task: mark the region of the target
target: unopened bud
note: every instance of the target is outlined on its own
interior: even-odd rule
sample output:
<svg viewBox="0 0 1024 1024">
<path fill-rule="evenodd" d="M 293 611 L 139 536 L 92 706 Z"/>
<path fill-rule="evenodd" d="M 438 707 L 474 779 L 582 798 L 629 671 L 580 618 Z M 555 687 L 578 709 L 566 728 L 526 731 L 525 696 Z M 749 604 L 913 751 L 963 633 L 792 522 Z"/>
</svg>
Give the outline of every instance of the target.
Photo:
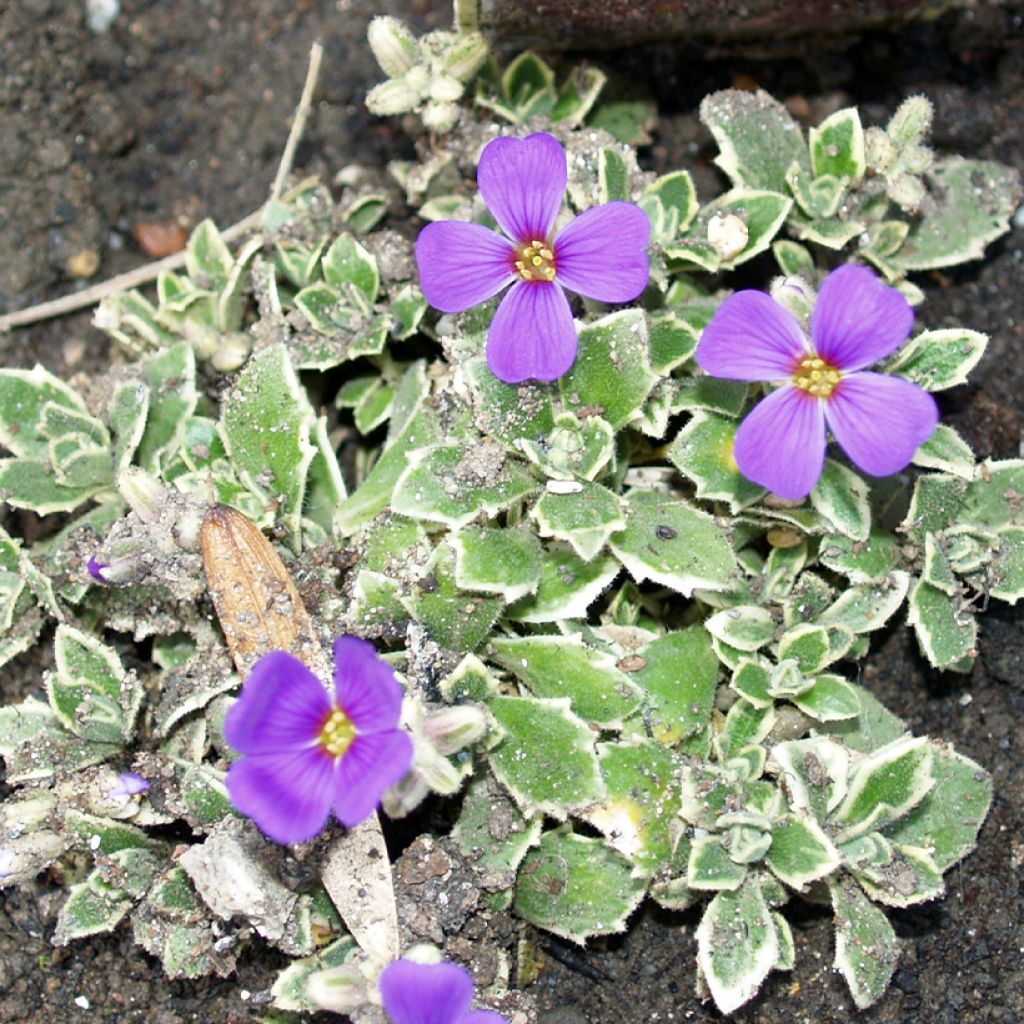
<svg viewBox="0 0 1024 1024">
<path fill-rule="evenodd" d="M 430 99 L 438 103 L 453 103 L 459 99 L 463 92 L 463 85 L 452 76 L 442 74 L 433 76 L 429 82 L 428 93 Z"/>
<path fill-rule="evenodd" d="M 442 66 L 445 72 L 464 83 L 470 79 L 480 68 L 489 55 L 489 47 L 484 37 L 479 33 L 474 32 L 461 36 L 452 44 L 445 57 Z"/>
<path fill-rule="evenodd" d="M 208 360 L 214 356 L 220 346 L 221 340 L 219 332 L 211 325 L 192 318 L 185 318 L 182 327 L 182 333 L 191 346 L 197 357 L 202 360 Z"/>
<path fill-rule="evenodd" d="M 885 131 L 877 127 L 869 127 L 865 132 L 865 157 L 868 168 L 877 173 L 885 173 L 892 167 L 897 158 L 897 149 L 893 142 Z"/>
<path fill-rule="evenodd" d="M 808 324 L 815 301 L 815 291 L 802 277 L 796 276 L 778 277 L 771 283 L 770 292 L 773 299 L 787 310 L 799 321 L 803 324 Z"/>
<path fill-rule="evenodd" d="M 166 503 L 166 490 L 159 480 L 137 467 L 128 467 L 118 475 L 117 487 L 123 498 L 144 523 L 152 523 L 157 520 Z"/>
<path fill-rule="evenodd" d="M 391 116 L 412 111 L 420 102 L 421 94 L 403 78 L 388 81 L 376 86 L 367 93 L 366 102 L 367 108 L 376 116 Z"/>
<path fill-rule="evenodd" d="M 924 197 L 925 189 L 923 182 L 919 177 L 909 174 L 899 174 L 888 184 L 887 194 L 891 200 L 907 213 L 915 213 Z"/>
<path fill-rule="evenodd" d="M 487 718 L 485 712 L 477 705 L 465 705 L 447 708 L 428 715 L 424 723 L 424 733 L 438 753 L 442 755 L 449 755 L 482 738 L 487 729 Z"/>
<path fill-rule="evenodd" d="M 419 48 L 414 35 L 399 19 L 389 16 L 379 16 L 372 19 L 368 28 L 368 41 L 375 58 L 383 71 L 391 78 L 398 78 L 407 72 L 417 60 Z"/>
<path fill-rule="evenodd" d="M 344 1014 L 366 1005 L 369 1001 L 369 987 L 366 979 L 355 964 L 343 964 L 342 965 L 310 975 L 306 984 L 306 993 L 311 1001 L 322 1009 Z"/>
<path fill-rule="evenodd" d="M 436 102 L 430 102 L 424 108 L 421 116 L 424 127 L 433 132 L 442 133 L 452 131 L 458 120 L 459 109 L 456 104 L 447 102 L 440 103 Z"/>
<path fill-rule="evenodd" d="M 248 358 L 251 350 L 251 340 L 243 333 L 234 333 L 223 338 L 210 361 L 214 369 L 222 373 L 234 372 L 242 367 Z"/>
<path fill-rule="evenodd" d="M 907 98 L 900 106 L 891 119 L 886 130 L 893 142 L 900 148 L 921 143 L 930 129 L 934 110 L 932 103 L 925 97 L 920 95 Z"/>
</svg>

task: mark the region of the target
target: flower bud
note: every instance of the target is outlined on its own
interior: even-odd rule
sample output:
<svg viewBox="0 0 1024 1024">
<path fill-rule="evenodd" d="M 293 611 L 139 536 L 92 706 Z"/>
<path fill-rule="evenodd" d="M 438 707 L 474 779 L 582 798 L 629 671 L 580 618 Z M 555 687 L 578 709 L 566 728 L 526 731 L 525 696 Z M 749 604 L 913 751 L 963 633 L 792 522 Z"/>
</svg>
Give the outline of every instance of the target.
<svg viewBox="0 0 1024 1024">
<path fill-rule="evenodd" d="M 479 69 L 489 55 L 489 47 L 484 37 L 479 33 L 473 32 L 459 37 L 449 48 L 442 64 L 443 71 L 465 84 Z"/>
<path fill-rule="evenodd" d="M 380 116 L 389 116 L 405 113 L 414 109 L 420 101 L 420 93 L 404 79 L 397 79 L 385 82 L 376 86 L 367 93 L 366 102 L 367 108 L 374 114 Z"/>
<path fill-rule="evenodd" d="M 444 133 L 453 129 L 458 120 L 459 108 L 455 103 L 447 103 L 430 102 L 425 107 L 422 113 L 422 122 L 427 129 L 434 132 Z"/>
<path fill-rule="evenodd" d="M 907 213 L 915 213 L 924 197 L 925 191 L 923 181 L 915 175 L 904 173 L 896 176 L 888 185 L 887 194 L 891 200 Z"/>
<path fill-rule="evenodd" d="M 475 704 L 450 707 L 428 715 L 424 724 L 424 733 L 438 753 L 442 755 L 449 755 L 482 738 L 487 728 L 487 718 L 485 712 Z"/>
<path fill-rule="evenodd" d="M 245 334 L 236 332 L 229 335 L 222 339 L 216 351 L 212 356 L 210 362 L 214 369 L 222 373 L 234 372 L 242 367 L 248 358 L 251 350 L 251 341 Z"/>
<path fill-rule="evenodd" d="M 897 147 L 902 148 L 909 145 L 919 144 L 929 131 L 934 111 L 932 103 L 924 96 L 920 95 L 907 98 L 899 107 L 887 125 L 886 131 Z"/>
<path fill-rule="evenodd" d="M 770 285 L 770 293 L 773 299 L 791 313 L 800 323 L 805 325 L 809 324 L 811 314 L 815 301 L 815 291 L 800 275 L 775 278 Z"/>
<path fill-rule="evenodd" d="M 442 74 L 433 76 L 429 81 L 428 94 L 430 99 L 438 103 L 453 103 L 461 97 L 463 92 L 463 85 L 452 76 Z"/>
<path fill-rule="evenodd" d="M 143 523 L 149 524 L 157 521 L 166 503 L 166 489 L 157 479 L 138 467 L 128 467 L 119 474 L 117 481 L 117 487 L 122 496 Z"/>
<path fill-rule="evenodd" d="M 407 72 L 416 62 L 419 50 L 416 38 L 400 19 L 389 16 L 379 16 L 372 19 L 368 28 L 368 41 L 375 58 L 383 71 L 391 78 L 398 78 Z"/>
<path fill-rule="evenodd" d="M 897 148 L 884 130 L 876 127 L 869 127 L 865 132 L 865 156 L 867 167 L 876 172 L 884 173 L 892 167 L 897 157 Z"/>
<path fill-rule="evenodd" d="M 322 1009 L 344 1014 L 366 1005 L 369 1001 L 369 986 L 366 979 L 356 965 L 346 963 L 330 969 L 313 973 L 308 979 L 306 985 L 306 994 L 312 1002 Z"/>
</svg>

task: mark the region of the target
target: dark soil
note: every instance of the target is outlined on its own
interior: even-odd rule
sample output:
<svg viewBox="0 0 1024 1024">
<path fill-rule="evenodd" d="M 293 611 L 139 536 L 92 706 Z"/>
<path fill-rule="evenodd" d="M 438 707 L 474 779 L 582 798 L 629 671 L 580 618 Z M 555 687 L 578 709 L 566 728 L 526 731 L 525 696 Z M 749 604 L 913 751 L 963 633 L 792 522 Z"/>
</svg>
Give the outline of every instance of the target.
<svg viewBox="0 0 1024 1024">
<path fill-rule="evenodd" d="M 446 23 L 450 6 L 441 0 L 127 0 L 108 35 L 95 36 L 84 27 L 84 1 L 8 0 L 0 13 L 0 253 L 0 310 L 12 310 L 78 287 L 68 263 L 88 249 L 99 257 L 98 279 L 146 261 L 131 232 L 142 221 L 195 223 L 207 214 L 226 226 L 260 205 L 270 185 L 314 37 L 325 41 L 325 64 L 310 125 L 298 155 L 297 168 L 332 173 L 350 161 L 379 164 L 412 151 L 399 123 L 372 120 L 360 100 L 379 75 L 363 40 L 372 13 L 395 13 L 422 27 Z M 1024 875 L 1024 764 L 1019 722 L 1024 715 L 1024 635 L 1020 613 L 996 602 L 982 618 L 981 658 L 969 678 L 929 671 L 902 628 L 879 640 L 862 679 L 917 732 L 942 737 L 993 772 L 997 795 L 977 852 L 948 876 L 946 899 L 893 915 L 903 954 L 892 988 L 875 1008 L 859 1016 L 832 965 L 831 921 L 819 910 L 795 911 L 797 969 L 771 978 L 760 998 L 733 1018 L 743 1024 L 838 1024 L 855 1018 L 869 1024 L 1024 1022 Z M 767 63 L 656 47 L 596 58 L 653 89 L 665 115 L 654 145 L 641 154 L 651 167 L 696 166 L 699 185 L 712 179 L 709 139 L 692 114 L 703 93 L 732 84 L 761 84 L 812 119 L 850 102 L 858 102 L 868 123 L 884 122 L 905 95 L 922 91 L 936 103 L 935 146 L 1024 167 L 1024 7 L 980 8 L 848 42 L 807 45 L 802 56 Z M 231 979 L 169 983 L 124 930 L 56 951 L 49 943 L 59 893 L 44 877 L 32 891 L 4 891 L 0 928 L 0 1022 L 232 1022 L 258 1019 L 278 958 L 255 950 Z M 721 1019 L 693 995 L 695 916 L 645 911 L 627 935 L 571 950 L 550 937 L 534 936 L 548 950 L 544 969 L 531 988 L 546 1010 L 546 1024 L 630 1024 Z M 930 327 L 962 325 L 990 332 L 993 341 L 970 386 L 943 397 L 944 414 L 984 458 L 1018 456 L 1024 408 L 1024 226 L 1017 226 L 979 263 L 919 280 L 929 296 L 921 315 Z M 57 373 L 102 372 L 115 355 L 82 314 L 0 338 L 0 364 L 25 367 L 39 360 Z M 0 682 L 6 698 L 37 685 L 39 665 L 25 657 Z"/>
</svg>

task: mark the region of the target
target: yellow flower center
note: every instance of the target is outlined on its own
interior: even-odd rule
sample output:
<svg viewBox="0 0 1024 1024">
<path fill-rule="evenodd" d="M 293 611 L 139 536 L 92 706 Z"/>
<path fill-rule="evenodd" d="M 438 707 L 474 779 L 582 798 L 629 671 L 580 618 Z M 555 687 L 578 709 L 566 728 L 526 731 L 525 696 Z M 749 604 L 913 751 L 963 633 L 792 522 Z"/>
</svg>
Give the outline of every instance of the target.
<svg viewBox="0 0 1024 1024">
<path fill-rule="evenodd" d="M 549 247 L 548 243 L 538 240 L 534 240 L 518 248 L 514 265 L 521 278 L 526 281 L 554 281 L 556 274 L 553 250 Z"/>
<path fill-rule="evenodd" d="M 793 382 L 795 386 L 818 398 L 829 398 L 841 380 L 841 372 L 819 356 L 811 355 L 802 359 L 798 364 L 793 373 Z"/>
<path fill-rule="evenodd" d="M 320 731 L 319 742 L 322 748 L 333 757 L 343 757 L 351 744 L 356 735 L 355 725 L 340 708 L 336 708 L 330 713 Z"/>
</svg>

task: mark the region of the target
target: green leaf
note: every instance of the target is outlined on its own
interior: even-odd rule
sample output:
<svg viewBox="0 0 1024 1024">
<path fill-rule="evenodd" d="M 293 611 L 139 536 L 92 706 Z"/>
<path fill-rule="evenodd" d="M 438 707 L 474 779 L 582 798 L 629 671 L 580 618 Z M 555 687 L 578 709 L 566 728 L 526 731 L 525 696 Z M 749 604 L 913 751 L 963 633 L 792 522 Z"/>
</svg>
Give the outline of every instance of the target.
<svg viewBox="0 0 1024 1024">
<path fill-rule="evenodd" d="M 554 417 L 549 386 L 534 382 L 525 382 L 517 385 L 507 384 L 496 378 L 488 366 L 485 357 L 481 355 L 466 359 L 461 366 L 474 392 L 474 419 L 481 432 L 493 436 L 512 449 L 519 450 L 521 440 L 542 445 L 554 427 Z"/>
<path fill-rule="evenodd" d="M 734 513 L 758 500 L 765 492 L 763 488 L 747 480 L 738 469 L 734 456 L 735 435 L 738 428 L 737 421 L 699 409 L 677 436 L 667 453 L 670 460 L 681 472 L 695 483 L 697 497 L 710 500 L 723 500 L 729 502 L 730 510 Z"/>
<path fill-rule="evenodd" d="M 976 846 L 978 833 L 991 805 L 993 785 L 991 776 L 976 763 L 942 744 L 934 744 L 932 768 L 935 783 L 923 800 L 907 814 L 885 828 L 885 834 L 896 843 L 929 850 L 939 871 L 943 872 L 967 856 Z"/>
<path fill-rule="evenodd" d="M 760 743 L 770 732 L 775 722 L 776 716 L 774 706 L 766 708 L 758 708 L 741 698 L 735 701 L 727 714 L 723 728 L 714 738 L 719 751 L 720 760 L 725 760 L 742 755 L 745 748 Z"/>
<path fill-rule="evenodd" d="M 890 712 L 866 688 L 853 684 L 849 684 L 857 694 L 860 705 L 860 711 L 856 719 L 822 724 L 821 731 L 840 737 L 851 750 L 866 752 L 877 750 L 897 738 L 906 734 L 908 728 L 899 718 Z"/>
<path fill-rule="evenodd" d="M 358 288 L 370 303 L 376 299 L 379 289 L 379 274 L 376 260 L 352 235 L 342 234 L 332 244 L 322 258 L 321 263 L 324 279 L 328 285 L 336 289 L 342 289 L 344 285 L 351 284 Z"/>
<path fill-rule="evenodd" d="M 595 750 L 595 733 L 571 711 L 569 699 L 542 699 L 499 695 L 488 700 L 488 707 L 502 731 L 501 742 L 488 753 L 490 768 L 528 816 L 540 811 L 559 819 L 604 797 L 605 789 Z"/>
<path fill-rule="evenodd" d="M 522 917 L 534 926 L 581 944 L 590 936 L 623 932 L 629 916 L 642 900 L 646 887 L 643 880 L 634 877 L 630 862 L 595 839 L 557 830 L 545 833 L 536 849 L 526 855 L 518 876 L 514 909 Z"/>
<path fill-rule="evenodd" d="M 866 167 L 863 130 L 857 108 L 849 107 L 837 111 L 824 120 L 820 125 L 809 130 L 809 147 L 814 176 L 833 175 L 850 183 L 856 183 L 863 177 Z"/>
<path fill-rule="evenodd" d="M 815 677 L 811 688 L 804 692 L 791 698 L 794 704 L 808 715 L 819 721 L 834 721 L 852 719 L 859 715 L 861 706 L 857 691 L 843 677 L 830 673 L 824 673 Z"/>
<path fill-rule="evenodd" d="M 896 821 L 920 803 L 932 787 L 934 780 L 932 772 L 933 752 L 925 737 L 902 737 L 866 756 L 854 765 L 845 797 L 834 813 L 834 819 L 843 829 L 836 842 L 847 842 L 854 837 Z"/>
<path fill-rule="evenodd" d="M 881 628 L 901 606 L 908 590 L 910 578 L 907 572 L 895 571 L 882 583 L 848 588 L 833 604 L 819 615 L 816 620 L 819 624 L 843 626 L 856 634 L 866 633 Z"/>
<path fill-rule="evenodd" d="M 545 552 L 538 589 L 534 595 L 521 600 L 507 610 L 508 616 L 515 621 L 536 623 L 553 622 L 569 618 L 585 618 L 589 607 L 609 586 L 621 570 L 619 562 L 611 555 L 600 555 L 587 563 L 567 545 L 553 545 Z"/>
<path fill-rule="evenodd" d="M 583 327 L 579 334 L 579 354 L 572 368 L 560 381 L 560 389 L 565 408 L 581 416 L 581 410 L 598 413 L 615 428 L 619 428 L 637 415 L 658 379 L 650 364 L 648 320 L 641 309 L 631 308 L 612 313 Z"/>
<path fill-rule="evenodd" d="M 764 91 L 750 92 L 731 89 L 710 94 L 700 105 L 700 119 L 709 128 L 721 152 L 714 161 L 734 184 L 780 192 L 787 191 L 786 172 L 795 161 L 806 174 L 811 174 L 810 161 L 800 128 L 783 106 Z"/>
<path fill-rule="evenodd" d="M 294 960 L 279 973 L 271 989 L 274 999 L 273 1006 L 280 1010 L 313 1014 L 322 1008 L 311 999 L 308 993 L 309 982 L 312 976 L 342 966 L 358 952 L 358 946 L 352 936 L 344 935 L 312 955 Z"/>
<path fill-rule="evenodd" d="M 556 122 L 565 122 L 574 127 L 579 126 L 590 112 L 598 98 L 607 80 L 606 75 L 599 68 L 583 65 L 575 65 L 558 90 L 558 99 L 550 117 Z"/>
<path fill-rule="evenodd" d="M 1009 220 L 1019 200 L 1020 180 L 1017 170 L 994 162 L 947 157 L 935 165 L 925 176 L 928 188 L 904 245 L 890 260 L 900 270 L 924 270 L 954 265 L 982 257 L 987 244 L 1009 230 Z"/>
<path fill-rule="evenodd" d="M 808 249 L 799 243 L 786 239 L 779 239 L 772 243 L 772 250 L 780 269 L 785 276 L 798 276 L 808 280 L 813 280 L 815 273 L 814 261 Z"/>
<path fill-rule="evenodd" d="M 195 382 L 196 376 L 195 358 L 191 345 L 181 342 L 165 349 L 144 360 L 140 366 L 143 381 L 149 389 L 149 411 L 144 431 L 136 452 L 136 462 L 145 469 L 156 470 L 161 460 L 178 449 L 182 442 L 185 423 L 195 410 L 198 399 Z"/>
<path fill-rule="evenodd" d="M 693 182 L 688 171 L 680 170 L 659 177 L 646 188 L 644 195 L 657 197 L 667 211 L 675 211 L 678 232 L 685 232 L 689 224 L 696 215 L 699 207 Z"/>
<path fill-rule="evenodd" d="M 829 884 L 836 924 L 836 939 L 835 968 L 842 973 L 858 1008 L 863 1010 L 875 1003 L 885 991 L 895 969 L 898 958 L 896 937 L 891 925 L 883 912 L 874 906 L 852 879 L 840 879 Z"/>
<path fill-rule="evenodd" d="M 76 391 L 37 364 L 32 370 L 0 368 L 0 445 L 8 449 L 16 456 L 33 459 L 44 459 L 48 453 L 48 441 L 53 435 L 43 431 L 44 410 L 48 407 L 64 408 L 77 415 L 91 419 L 83 399 Z"/>
<path fill-rule="evenodd" d="M 72 511 L 103 490 L 108 485 L 96 484 L 85 487 L 66 486 L 58 482 L 49 463 L 19 458 L 0 459 L 0 500 L 15 508 L 28 508 L 40 515 Z"/>
<path fill-rule="evenodd" d="M 188 275 L 199 287 L 218 290 L 225 285 L 235 262 L 228 248 L 213 221 L 206 218 L 193 231 L 186 246 L 186 267 Z"/>
<path fill-rule="evenodd" d="M 626 529 L 611 538 L 611 549 L 638 583 L 649 578 L 688 597 L 695 588 L 713 591 L 727 590 L 731 584 L 735 567 L 735 559 L 726 534 L 710 516 L 679 500 L 673 500 L 655 491 L 633 491 L 626 498 Z"/>
<path fill-rule="evenodd" d="M 569 699 L 574 713 L 587 721 L 599 723 L 606 728 L 620 727 L 624 719 L 640 706 L 640 695 L 635 684 L 618 668 L 614 657 L 585 645 L 578 638 L 557 636 L 536 636 L 516 638 L 492 638 L 487 656 L 515 674 L 537 697 Z"/>
<path fill-rule="evenodd" d="M 455 580 L 458 586 L 464 590 L 500 594 L 505 603 L 511 603 L 536 590 L 540 579 L 542 563 L 542 549 L 534 534 L 518 529 L 477 527 L 464 529 L 450 539 L 456 555 Z"/>
<path fill-rule="evenodd" d="M 911 591 L 908 607 L 907 624 L 913 626 L 922 651 L 932 665 L 938 668 L 950 668 L 977 653 L 977 621 L 960 594 L 950 596 L 923 580 L 918 580 Z"/>
<path fill-rule="evenodd" d="M 941 872 L 927 850 L 892 844 L 892 857 L 885 865 L 863 864 L 848 864 L 849 869 L 870 898 L 887 906 L 906 907 L 938 898 L 945 890 Z"/>
<path fill-rule="evenodd" d="M 719 251 L 720 261 L 718 269 L 724 270 L 733 268 L 752 259 L 768 249 L 784 223 L 793 203 L 792 199 L 780 192 L 755 190 L 747 188 L 735 188 L 716 199 L 703 208 L 691 228 L 689 237 L 702 241 L 708 238 L 708 227 L 713 218 L 733 215 L 745 224 L 747 235 L 746 242 L 739 251 Z"/>
<path fill-rule="evenodd" d="M 871 511 L 869 501 L 869 487 L 859 474 L 835 461 L 827 459 L 822 474 L 811 495 L 811 505 L 831 523 L 835 531 L 856 541 L 864 541 L 869 537 L 871 526 Z"/>
<path fill-rule="evenodd" d="M 656 373 L 666 375 L 689 359 L 695 351 L 699 338 L 699 332 L 690 324 L 671 310 L 665 310 L 652 314 L 650 325 L 650 357 L 652 367 Z"/>
<path fill-rule="evenodd" d="M 674 784 L 677 767 L 676 760 L 666 748 L 651 740 L 638 740 L 632 743 L 607 743 L 598 745 L 599 758 L 608 793 L 607 798 L 585 812 L 585 819 L 605 835 L 610 846 L 625 856 L 635 865 L 634 874 L 651 875 L 672 858 L 672 835 L 679 805 L 679 796 Z"/>
<path fill-rule="evenodd" d="M 765 608 L 757 606 L 738 606 L 718 612 L 706 620 L 705 627 L 711 635 L 728 644 L 735 649 L 746 652 L 755 651 L 769 643 L 774 639 L 776 624 L 770 612 Z"/>
<path fill-rule="evenodd" d="M 699 756 L 707 756 L 710 748 L 712 711 L 718 678 L 718 665 L 706 630 L 698 623 L 684 630 L 670 632 L 651 642 L 638 653 L 646 662 L 632 677 L 646 696 L 644 722 L 654 740 L 668 746 L 679 745 L 684 752 Z"/>
<path fill-rule="evenodd" d="M 606 488 L 592 482 L 569 485 L 578 489 L 571 491 L 554 490 L 549 486 L 530 513 L 536 522 L 540 536 L 557 538 L 568 542 L 584 561 L 590 561 L 599 553 L 611 535 L 626 527 L 618 497 Z"/>
<path fill-rule="evenodd" d="M 396 484 L 391 504 L 394 511 L 414 519 L 441 523 L 456 531 L 484 512 L 490 517 L 536 490 L 536 481 L 522 462 L 501 455 L 492 458 L 494 446 L 464 447 L 460 445 L 442 444 L 409 454 L 407 467 Z"/>
<path fill-rule="evenodd" d="M 629 169 L 621 153 L 614 149 L 604 148 L 599 151 L 598 160 L 599 200 L 601 204 L 613 201 L 629 201 L 631 197 Z"/>
<path fill-rule="evenodd" d="M 872 530 L 865 541 L 856 541 L 842 536 L 830 537 L 823 541 L 818 557 L 821 562 L 829 568 L 846 576 L 854 583 L 879 583 L 886 579 L 900 562 L 900 545 L 896 538 L 886 531 L 877 528 Z"/>
<path fill-rule="evenodd" d="M 100 871 L 95 868 L 84 882 L 72 884 L 59 914 L 52 942 L 57 946 L 63 946 L 75 939 L 112 931 L 135 903 L 135 899 L 127 893 L 105 881 Z"/>
<path fill-rule="evenodd" d="M 839 867 L 841 860 L 839 852 L 814 819 L 794 814 L 787 814 L 773 824 L 772 844 L 765 861 L 776 876 L 793 889 L 800 891 L 810 884 L 831 874 Z"/>
<path fill-rule="evenodd" d="M 431 638 L 443 647 L 460 654 L 473 650 L 483 642 L 505 603 L 500 597 L 486 597 L 459 588 L 455 578 L 455 558 L 451 545 L 444 543 L 438 547 L 427 567 L 425 574 L 417 583 L 411 603 L 414 616 L 423 624 Z"/>
<path fill-rule="evenodd" d="M 849 752 L 840 744 L 823 735 L 807 739 L 778 743 L 772 749 L 772 759 L 777 766 L 779 780 L 787 795 L 791 809 L 800 815 L 809 816 L 823 824 L 846 795 L 850 758 Z"/>
<path fill-rule="evenodd" d="M 969 446 L 954 429 L 944 424 L 939 424 L 929 439 L 918 448 L 912 460 L 914 465 L 934 469 L 960 477 L 966 480 L 971 480 L 975 473 L 974 453 Z"/>
<path fill-rule="evenodd" d="M 1024 596 L 1024 527 L 1007 527 L 999 532 L 999 549 L 989 565 L 986 574 L 988 592 L 994 597 L 1014 604 Z"/>
<path fill-rule="evenodd" d="M 980 332 L 957 328 L 925 331 L 911 340 L 888 366 L 890 372 L 915 382 L 928 391 L 937 392 L 966 382 L 971 371 L 982 357 L 988 342 L 988 336 Z"/>
<path fill-rule="evenodd" d="M 511 103 L 520 106 L 536 93 L 555 84 L 555 74 L 546 62 L 533 52 L 524 50 L 507 67 L 502 76 L 502 91 Z"/>
<path fill-rule="evenodd" d="M 995 461 L 989 460 L 978 466 L 977 477 L 966 490 L 962 507 L 955 509 L 961 522 L 1000 528 L 1007 525 L 1024 525 L 1024 508 L 1018 496 L 1024 492 L 1024 460 L 1014 459 Z"/>
<path fill-rule="evenodd" d="M 767 975 L 778 962 L 780 951 L 778 937 L 771 914 L 756 873 L 751 873 L 736 891 L 718 893 L 708 907 L 697 930 L 698 964 L 719 1010 L 724 1013 L 731 1013 L 754 996 Z"/>
<path fill-rule="evenodd" d="M 284 346 L 274 345 L 260 351 L 251 358 L 222 402 L 220 427 L 225 447 L 245 483 L 256 493 L 281 502 L 283 519 L 288 526 L 293 546 L 298 545 L 299 527 L 309 468 L 317 451 L 309 439 L 315 420 L 315 414 Z"/>
<path fill-rule="evenodd" d="M 687 884 L 689 888 L 698 891 L 730 891 L 739 889 L 747 875 L 746 866 L 733 860 L 723 845 L 721 837 L 716 835 L 707 835 L 695 838 L 692 843 L 687 870 Z"/>
<path fill-rule="evenodd" d="M 491 774 L 487 773 L 472 780 L 466 790 L 457 822 L 451 833 L 452 838 L 466 857 L 470 858 L 476 870 L 483 872 L 503 872 L 516 871 L 530 848 L 537 845 L 543 826 L 543 816 L 525 817 L 500 787 Z"/>
<path fill-rule="evenodd" d="M 56 672 L 47 675 L 47 691 L 51 706 L 67 727 L 85 739 L 105 743 L 120 743 L 130 738 L 143 695 L 141 683 L 132 675 L 126 674 L 117 654 L 101 641 L 63 623 L 58 627 L 54 641 Z"/>
</svg>

